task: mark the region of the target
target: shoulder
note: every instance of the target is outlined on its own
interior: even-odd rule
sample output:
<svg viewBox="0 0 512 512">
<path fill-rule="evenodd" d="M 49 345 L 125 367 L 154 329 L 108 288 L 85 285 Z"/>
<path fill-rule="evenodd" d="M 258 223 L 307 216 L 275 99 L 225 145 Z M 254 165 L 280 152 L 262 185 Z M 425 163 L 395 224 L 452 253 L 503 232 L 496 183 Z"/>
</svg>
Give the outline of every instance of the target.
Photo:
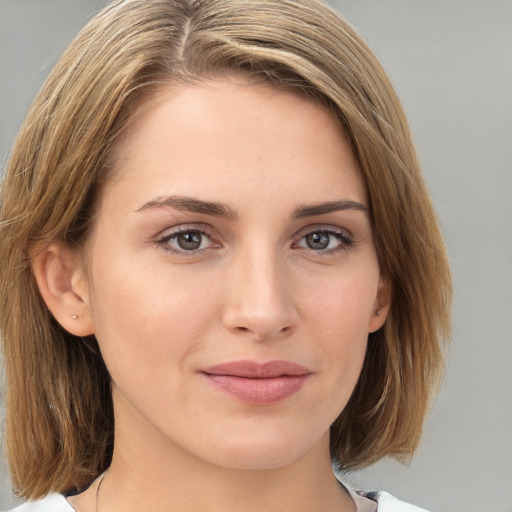
<svg viewBox="0 0 512 512">
<path fill-rule="evenodd" d="M 399 500 L 388 493 L 383 491 L 355 491 L 357 495 L 367 498 L 377 503 L 377 512 L 427 512 L 426 510 L 410 504 Z"/>
<path fill-rule="evenodd" d="M 385 491 L 366 491 L 354 489 L 344 483 L 338 478 L 337 479 L 341 486 L 345 488 L 352 498 L 356 506 L 357 512 L 427 512 L 426 510 L 415 506 L 397 499 Z"/>
<path fill-rule="evenodd" d="M 359 501 L 362 498 L 377 503 L 377 512 L 428 512 L 423 509 L 401 501 L 384 491 L 357 491 L 347 488 L 349 492 L 354 498 L 359 510 L 366 510 L 364 503 Z M 35 501 L 29 501 L 11 510 L 10 512 L 75 512 L 71 506 L 63 496 L 59 494 L 51 494 L 43 499 Z M 371 508 L 366 509 L 371 511 Z"/>
<path fill-rule="evenodd" d="M 10 511 L 11 512 L 76 512 L 67 501 L 63 495 L 54 493 L 47 496 L 41 500 L 29 501 L 21 505 Z"/>
</svg>

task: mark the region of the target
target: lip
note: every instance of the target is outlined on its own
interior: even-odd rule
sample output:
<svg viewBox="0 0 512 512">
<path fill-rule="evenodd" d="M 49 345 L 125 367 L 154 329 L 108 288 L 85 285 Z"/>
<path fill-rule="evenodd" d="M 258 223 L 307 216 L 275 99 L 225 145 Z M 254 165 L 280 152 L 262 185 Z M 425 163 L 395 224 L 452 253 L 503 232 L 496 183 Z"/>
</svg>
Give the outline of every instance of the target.
<svg viewBox="0 0 512 512">
<path fill-rule="evenodd" d="M 304 385 L 312 373 L 308 368 L 292 362 L 283 360 L 275 360 L 262 363 L 248 360 L 228 362 L 202 369 L 200 372 L 212 386 L 219 390 L 227 393 L 247 403 L 265 405 L 279 402 L 298 392 Z"/>
</svg>

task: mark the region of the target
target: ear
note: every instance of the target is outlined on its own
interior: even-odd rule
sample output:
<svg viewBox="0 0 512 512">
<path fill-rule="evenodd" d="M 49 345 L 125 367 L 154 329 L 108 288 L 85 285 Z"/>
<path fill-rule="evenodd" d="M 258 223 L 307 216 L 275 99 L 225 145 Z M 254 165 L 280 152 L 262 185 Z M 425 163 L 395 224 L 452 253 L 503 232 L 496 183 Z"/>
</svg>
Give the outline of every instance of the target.
<svg viewBox="0 0 512 512">
<path fill-rule="evenodd" d="M 391 301 L 391 287 L 388 279 L 381 276 L 379 280 L 377 292 L 369 322 L 369 332 L 372 333 L 381 328 L 384 324 L 390 311 Z"/>
<path fill-rule="evenodd" d="M 60 325 L 67 331 L 76 336 L 86 336 L 95 333 L 90 313 L 88 287 L 78 249 L 72 249 L 63 244 L 55 243 L 44 247 L 33 253 L 31 260 L 32 267 L 40 293 L 48 308 Z"/>
</svg>

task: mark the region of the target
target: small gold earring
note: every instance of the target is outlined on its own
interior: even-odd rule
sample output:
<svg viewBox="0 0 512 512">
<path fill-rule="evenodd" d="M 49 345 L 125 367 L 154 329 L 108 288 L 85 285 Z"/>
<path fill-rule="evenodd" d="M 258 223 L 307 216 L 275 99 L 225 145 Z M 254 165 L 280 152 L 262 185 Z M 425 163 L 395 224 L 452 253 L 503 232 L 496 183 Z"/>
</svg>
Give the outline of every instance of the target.
<svg viewBox="0 0 512 512">
<path fill-rule="evenodd" d="M 72 319 L 77 319 L 78 317 L 78 315 L 74 314 L 72 315 Z"/>
</svg>

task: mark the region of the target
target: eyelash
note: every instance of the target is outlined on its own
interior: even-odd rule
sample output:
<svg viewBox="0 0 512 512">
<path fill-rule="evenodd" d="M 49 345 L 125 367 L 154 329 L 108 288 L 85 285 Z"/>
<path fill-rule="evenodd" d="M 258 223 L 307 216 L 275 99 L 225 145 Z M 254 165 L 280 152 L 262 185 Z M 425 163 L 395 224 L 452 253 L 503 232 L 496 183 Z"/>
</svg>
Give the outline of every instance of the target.
<svg viewBox="0 0 512 512">
<path fill-rule="evenodd" d="M 298 241 L 293 243 L 291 247 L 295 246 L 309 235 L 318 234 L 336 238 L 340 242 L 336 247 L 324 249 L 314 249 L 306 247 L 301 248 L 317 256 L 334 254 L 350 249 L 354 244 L 354 240 L 350 234 L 343 230 L 339 230 L 331 228 L 318 228 L 309 230 L 302 234 Z M 163 236 L 156 241 L 157 245 L 163 248 L 164 250 L 173 254 L 191 256 L 202 254 L 207 248 L 201 248 L 192 250 L 180 249 L 176 249 L 170 246 L 169 242 L 177 239 L 180 235 L 185 234 L 198 233 L 201 237 L 205 237 L 212 241 L 212 235 L 203 227 L 191 228 L 193 227 L 183 227 L 177 229 L 171 233 Z"/>
<path fill-rule="evenodd" d="M 334 237 L 339 243 L 334 248 L 320 249 L 316 249 L 305 247 L 302 248 L 318 256 L 335 254 L 344 251 L 349 250 L 354 244 L 354 239 L 347 231 L 339 229 L 319 227 L 315 229 L 310 229 L 306 232 L 303 233 L 298 242 L 294 242 L 293 246 L 306 239 L 307 236 L 315 234 L 328 235 L 330 239 L 329 245 Z"/>
<path fill-rule="evenodd" d="M 182 227 L 177 229 L 171 233 L 163 236 L 157 240 L 157 245 L 160 246 L 164 250 L 173 254 L 191 256 L 203 253 L 206 249 L 185 250 L 187 249 L 176 249 L 170 246 L 169 243 L 172 240 L 177 239 L 180 235 L 189 233 L 199 233 L 201 237 L 205 237 L 212 240 L 212 236 L 205 227 Z"/>
</svg>

